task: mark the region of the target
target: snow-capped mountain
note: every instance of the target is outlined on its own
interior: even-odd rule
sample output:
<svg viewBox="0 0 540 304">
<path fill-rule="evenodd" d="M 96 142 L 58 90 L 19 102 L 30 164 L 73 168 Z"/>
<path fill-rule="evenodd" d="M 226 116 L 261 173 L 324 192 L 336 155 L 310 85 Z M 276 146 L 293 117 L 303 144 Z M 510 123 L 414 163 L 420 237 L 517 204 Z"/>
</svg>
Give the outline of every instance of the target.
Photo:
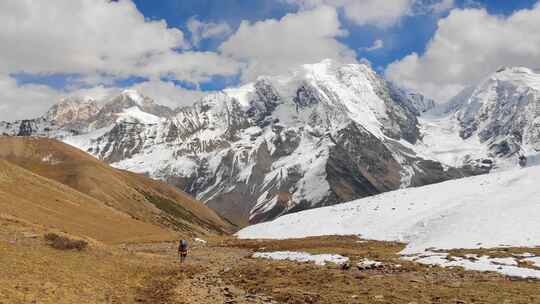
<svg viewBox="0 0 540 304">
<path fill-rule="evenodd" d="M 510 156 L 517 152 L 528 153 L 535 151 L 540 151 L 540 73 L 524 67 L 503 67 L 480 84 L 476 88 L 467 90 L 454 99 L 450 104 L 450 109 L 454 109 L 456 118 L 460 125 L 460 134 L 465 139 L 477 136 L 481 142 L 488 146 L 489 150 L 497 156 Z"/>
<path fill-rule="evenodd" d="M 95 117 L 100 110 L 100 106 L 92 97 L 77 98 L 69 97 L 63 99 L 58 103 L 51 107 L 49 111 L 44 115 L 44 119 L 51 122 L 54 121 L 58 127 L 64 127 L 72 125 L 75 128 Z"/>
<path fill-rule="evenodd" d="M 116 167 L 146 174 L 166 181 L 192 194 L 234 222 L 242 224 L 264 221 L 288 213 L 316 207 L 331 205 L 399 188 L 422 185 L 489 171 L 489 167 L 458 164 L 452 167 L 423 155 L 423 128 L 417 116 L 432 107 L 433 102 L 417 94 L 409 93 L 397 88 L 380 77 L 366 65 L 352 64 L 343 65 L 329 60 L 320 63 L 302 66 L 285 75 L 273 77 L 261 77 L 254 82 L 238 88 L 232 88 L 206 96 L 191 106 L 174 111 L 158 104 L 134 91 L 126 91 L 99 108 L 96 114 L 77 120 L 81 125 L 67 129 L 47 116 L 31 121 L 0 125 L 4 133 L 15 135 L 41 135 L 59 138 L 92 154 Z M 32 125 L 23 132 L 22 127 L 27 124 Z"/>
</svg>

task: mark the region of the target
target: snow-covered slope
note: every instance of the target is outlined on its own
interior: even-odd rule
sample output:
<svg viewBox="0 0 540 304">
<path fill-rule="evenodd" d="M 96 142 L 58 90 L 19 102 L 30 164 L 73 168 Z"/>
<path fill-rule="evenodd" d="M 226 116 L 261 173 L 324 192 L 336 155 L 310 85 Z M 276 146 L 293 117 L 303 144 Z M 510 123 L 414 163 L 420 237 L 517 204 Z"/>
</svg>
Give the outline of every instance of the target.
<svg viewBox="0 0 540 304">
<path fill-rule="evenodd" d="M 365 64 L 340 64 L 327 59 L 319 63 L 301 66 L 282 76 L 258 78 L 255 82 L 208 95 L 188 107 L 173 111 L 134 91 L 128 90 L 103 105 L 96 114 L 66 128 L 46 119 L 40 119 L 53 125 L 46 133 L 40 126 L 32 129 L 24 135 L 43 135 L 61 139 L 86 151 L 118 168 L 146 174 L 152 177 L 164 180 L 188 192 L 238 224 L 254 223 L 271 219 L 281 215 L 306 209 L 331 205 L 399 188 L 423 185 L 489 171 L 485 168 L 459 164 L 457 168 L 432 160 L 430 154 L 424 152 L 418 115 L 432 106 L 432 102 L 416 94 L 404 91 L 385 81 Z M 15 135 L 20 133 L 13 131 L 8 133 Z"/>
<path fill-rule="evenodd" d="M 438 184 L 389 192 L 339 205 L 300 212 L 283 216 L 273 221 L 250 226 L 237 233 L 240 238 L 262 238 L 279 239 L 326 235 L 359 235 L 364 238 L 393 241 L 401 241 L 409 243 L 403 253 L 408 254 L 421 253 L 429 249 L 476 248 L 484 248 L 506 246 L 540 246 L 540 189 L 537 182 L 540 178 L 540 167 L 536 166 L 524 169 L 520 169 L 449 181 Z"/>
<path fill-rule="evenodd" d="M 500 69 L 481 83 L 476 88 L 467 90 L 456 98 L 450 104 L 449 109 L 455 111 L 455 117 L 460 125 L 460 136 L 466 139 L 475 137 L 486 146 L 494 156 L 507 157 L 519 152 L 523 154 L 533 153 L 540 151 L 540 75 L 537 71 L 522 67 L 509 67 Z"/>
</svg>

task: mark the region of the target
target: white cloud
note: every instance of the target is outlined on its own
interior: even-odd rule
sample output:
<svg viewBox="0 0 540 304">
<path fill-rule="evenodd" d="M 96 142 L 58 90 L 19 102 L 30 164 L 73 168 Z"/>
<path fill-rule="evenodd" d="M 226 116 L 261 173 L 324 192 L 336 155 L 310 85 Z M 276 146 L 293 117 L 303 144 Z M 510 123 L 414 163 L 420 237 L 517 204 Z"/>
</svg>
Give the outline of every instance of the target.
<svg viewBox="0 0 540 304">
<path fill-rule="evenodd" d="M 433 13 L 437 14 L 448 11 L 449 10 L 453 8 L 455 4 L 454 1 L 455 0 L 442 0 L 442 1 L 434 3 L 430 8 L 430 9 Z"/>
<path fill-rule="evenodd" d="M 176 75 L 180 80 L 206 79 L 209 74 L 230 75 L 234 69 L 232 62 L 226 60 L 220 61 L 216 55 L 203 54 L 195 59 L 192 53 L 184 57 L 174 50 L 189 48 L 189 44 L 180 30 L 168 27 L 165 21 L 151 21 L 146 19 L 129 0 L 114 1 L 74 0 L 55 0 L 53 5 L 47 1 L 15 0 L 0 1 L 0 41 L 3 41 L 0 51 L 0 72 L 7 73 L 23 72 L 30 73 L 77 73 L 87 75 L 105 75 L 123 77 L 134 75 L 153 77 L 164 74 Z M 187 64 L 185 60 L 196 60 Z"/>
<path fill-rule="evenodd" d="M 60 0 L 50 1 L 6 0 L 0 2 L 0 119 L 18 119 L 41 115 L 47 108 L 67 94 L 104 96 L 115 93 L 120 89 L 110 87 L 116 80 L 134 76 L 156 79 L 163 77 L 195 83 L 207 81 L 213 76 L 230 76 L 238 74 L 241 64 L 216 52 L 197 52 L 189 50 L 191 46 L 179 29 L 169 27 L 164 20 L 154 21 L 146 19 L 131 0 L 110 1 L 100 0 Z M 21 73 L 48 75 L 56 74 L 69 75 L 79 75 L 68 82 L 67 86 L 61 90 L 41 85 L 18 85 L 10 75 Z M 193 92 L 162 83 L 157 80 L 138 85 L 168 103 L 180 96 L 198 96 L 201 92 Z M 195 27 L 199 40 L 224 34 L 227 29 L 221 24 L 200 24 Z M 95 86 L 89 89 L 79 90 L 79 87 Z M 164 89 L 160 94 L 156 88 Z"/>
<path fill-rule="evenodd" d="M 30 84 L 19 86 L 14 79 L 6 75 L 0 74 L 0 120 L 11 120 L 28 118 L 41 115 L 53 104 L 60 99 L 61 95 L 59 92 L 47 86 Z"/>
<path fill-rule="evenodd" d="M 281 0 L 287 3 L 297 5 L 303 9 L 311 9 L 323 5 L 327 5 L 342 9 L 347 19 L 352 22 L 358 25 L 371 25 L 382 28 L 388 28 L 398 24 L 403 17 L 411 15 L 422 14 L 437 14 L 451 9 L 454 5 L 454 0 Z"/>
<path fill-rule="evenodd" d="M 490 15 L 485 9 L 477 9 L 473 8 L 457 10 L 453 10 L 448 17 L 439 21 L 437 31 L 427 47 L 425 53 L 421 55 L 413 53 L 400 60 L 389 65 L 386 72 L 388 78 L 406 87 L 417 90 L 440 101 L 445 101 L 457 93 L 466 86 L 476 83 L 502 65 L 520 65 L 532 67 L 540 67 L 540 31 L 534 30 L 540 28 L 540 3 L 533 8 L 518 11 L 507 17 Z"/>
<path fill-rule="evenodd" d="M 215 23 L 211 22 L 207 23 L 199 21 L 196 17 L 192 17 L 187 21 L 187 26 L 191 34 L 191 40 L 194 46 L 198 46 L 201 41 L 212 38 L 222 38 L 227 36 L 232 33 L 232 29 L 227 23 L 223 22 L 219 23 Z"/>
<path fill-rule="evenodd" d="M 364 50 L 368 52 L 374 51 L 380 49 L 384 47 L 384 42 L 382 40 L 378 39 L 374 41 L 372 46 L 363 48 L 363 50 Z"/>
<path fill-rule="evenodd" d="M 213 75 L 231 76 L 237 74 L 241 65 L 237 62 L 231 59 L 214 52 L 196 52 L 188 51 L 183 53 L 169 52 L 164 54 L 160 54 L 156 56 L 149 56 L 139 62 L 139 67 L 151 78 L 167 77 L 194 83 L 204 82 L 209 80 Z"/>
<path fill-rule="evenodd" d="M 4 75 L 0 75 L 0 121 L 9 121 L 33 118 L 41 116 L 53 105 L 65 96 L 73 96 L 82 97 L 89 96 L 101 102 L 106 102 L 111 98 L 119 94 L 125 88 L 103 86 L 99 85 L 91 87 L 66 91 L 62 90 L 57 90 L 47 86 L 32 84 L 18 85 L 15 79 Z M 196 90 L 190 90 L 179 87 L 170 82 L 166 82 L 158 80 L 149 80 L 129 87 L 138 90 L 143 94 L 152 98 L 158 103 L 174 108 L 189 105 L 203 96 L 209 93 Z"/>
<path fill-rule="evenodd" d="M 130 87 L 137 90 L 143 94 L 150 97 L 159 103 L 173 108 L 191 105 L 195 101 L 209 93 L 196 90 L 190 90 L 179 87 L 170 82 L 166 82 L 158 80 L 151 80 L 149 81 L 140 83 Z"/>
<path fill-rule="evenodd" d="M 299 12 L 295 14 L 289 14 L 278 20 L 272 19 L 251 23 L 247 21 L 243 21 L 236 33 L 221 45 L 219 49 L 224 54 L 236 60 L 246 63 L 242 76 L 242 80 L 251 80 L 262 74 L 267 75 L 272 75 L 286 72 L 296 65 L 316 62 L 326 58 L 349 62 L 355 61 L 355 53 L 336 39 L 347 34 L 341 27 L 336 10 L 327 6 L 321 6 L 312 10 Z"/>
</svg>

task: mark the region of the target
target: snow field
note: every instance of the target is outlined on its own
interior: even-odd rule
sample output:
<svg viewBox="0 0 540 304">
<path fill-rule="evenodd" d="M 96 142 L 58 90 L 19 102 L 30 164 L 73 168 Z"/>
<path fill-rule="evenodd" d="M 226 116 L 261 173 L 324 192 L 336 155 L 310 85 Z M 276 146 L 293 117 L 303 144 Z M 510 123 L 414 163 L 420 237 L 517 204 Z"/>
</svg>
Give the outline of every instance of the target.
<svg viewBox="0 0 540 304">
<path fill-rule="evenodd" d="M 340 255 L 334 254 L 323 254 L 313 255 L 305 252 L 283 251 L 279 251 L 275 252 L 258 252 L 253 254 L 252 258 L 259 258 L 275 260 L 285 260 L 299 262 L 304 263 L 309 262 L 313 262 L 317 265 L 323 266 L 327 263 L 332 263 L 340 265 L 348 262 L 349 258 Z"/>
</svg>

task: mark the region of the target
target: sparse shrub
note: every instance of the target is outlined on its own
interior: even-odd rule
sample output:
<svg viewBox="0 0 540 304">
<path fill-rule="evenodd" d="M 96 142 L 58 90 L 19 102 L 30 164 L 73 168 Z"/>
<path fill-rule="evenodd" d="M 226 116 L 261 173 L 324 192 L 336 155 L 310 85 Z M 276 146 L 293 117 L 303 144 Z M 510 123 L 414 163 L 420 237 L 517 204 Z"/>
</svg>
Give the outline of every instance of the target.
<svg viewBox="0 0 540 304">
<path fill-rule="evenodd" d="M 44 235 L 44 238 L 50 246 L 56 249 L 61 250 L 76 250 L 81 251 L 87 247 L 88 243 L 83 240 L 73 240 L 59 235 L 54 233 L 48 233 Z"/>
</svg>

